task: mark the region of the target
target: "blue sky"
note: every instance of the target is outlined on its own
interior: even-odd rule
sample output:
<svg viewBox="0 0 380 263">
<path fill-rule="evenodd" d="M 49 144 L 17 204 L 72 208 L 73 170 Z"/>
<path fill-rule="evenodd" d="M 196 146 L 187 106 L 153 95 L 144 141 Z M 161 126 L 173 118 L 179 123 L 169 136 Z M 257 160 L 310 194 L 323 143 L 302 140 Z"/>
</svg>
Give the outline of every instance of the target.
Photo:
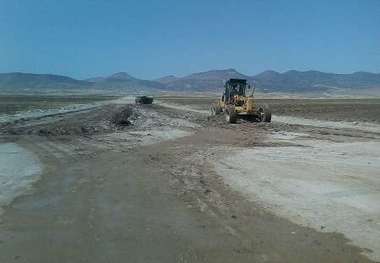
<svg viewBox="0 0 380 263">
<path fill-rule="evenodd" d="M 212 69 L 235 68 L 243 73 L 252 75 L 268 69 L 283 71 L 292 69 L 303 70 L 313 69 L 330 72 L 348 73 L 361 70 L 380 73 L 380 0 L 302 0 L 202 0 L 135 0 L 0 0 L 0 72 L 20 71 L 24 72 L 61 74 L 81 78 L 105 75 L 120 71 L 126 71 L 135 76 L 150 79 L 170 74 L 180 75 Z"/>
</svg>

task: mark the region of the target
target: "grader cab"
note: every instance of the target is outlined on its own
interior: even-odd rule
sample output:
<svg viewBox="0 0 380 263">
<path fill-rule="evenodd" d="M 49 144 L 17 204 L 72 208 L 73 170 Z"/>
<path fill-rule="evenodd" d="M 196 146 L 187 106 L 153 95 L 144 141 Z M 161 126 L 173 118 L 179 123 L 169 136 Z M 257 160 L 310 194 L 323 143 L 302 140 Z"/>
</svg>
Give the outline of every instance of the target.
<svg viewBox="0 0 380 263">
<path fill-rule="evenodd" d="M 226 121 L 230 123 L 236 123 L 239 118 L 243 118 L 248 120 L 260 122 L 271 122 L 271 113 L 269 109 L 266 105 L 257 105 L 253 96 L 254 90 L 247 82 L 247 80 L 243 79 L 229 79 L 225 84 L 224 91 L 221 99 L 211 105 L 211 115 L 216 115 L 224 113 L 226 118 Z"/>
</svg>

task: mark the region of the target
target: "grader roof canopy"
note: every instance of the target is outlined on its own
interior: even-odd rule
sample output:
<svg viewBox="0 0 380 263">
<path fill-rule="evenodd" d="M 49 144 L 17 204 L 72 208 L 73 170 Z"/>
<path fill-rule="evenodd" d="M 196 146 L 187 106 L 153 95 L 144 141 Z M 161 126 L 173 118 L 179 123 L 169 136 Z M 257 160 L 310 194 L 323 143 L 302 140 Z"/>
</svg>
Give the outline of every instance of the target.
<svg viewBox="0 0 380 263">
<path fill-rule="evenodd" d="M 247 80 L 245 79 L 230 79 L 226 82 L 226 86 L 227 85 L 242 84 L 245 85 L 247 84 Z"/>
</svg>

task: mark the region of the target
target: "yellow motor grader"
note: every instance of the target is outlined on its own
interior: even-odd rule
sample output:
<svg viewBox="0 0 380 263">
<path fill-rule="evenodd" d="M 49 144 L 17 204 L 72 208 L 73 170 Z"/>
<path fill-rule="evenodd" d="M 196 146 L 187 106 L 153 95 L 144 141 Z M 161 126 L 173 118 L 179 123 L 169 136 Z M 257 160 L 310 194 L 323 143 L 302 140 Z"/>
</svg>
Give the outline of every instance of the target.
<svg viewBox="0 0 380 263">
<path fill-rule="evenodd" d="M 225 83 L 224 92 L 221 98 L 217 102 L 212 104 L 211 109 L 211 115 L 217 115 L 223 113 L 225 114 L 226 121 L 230 123 L 236 123 L 239 118 L 243 118 L 251 121 L 262 122 L 271 122 L 271 112 L 267 105 L 257 105 L 253 96 L 254 90 L 247 82 L 247 80 L 243 79 L 230 79 Z M 250 91 L 249 95 L 246 94 Z"/>
</svg>

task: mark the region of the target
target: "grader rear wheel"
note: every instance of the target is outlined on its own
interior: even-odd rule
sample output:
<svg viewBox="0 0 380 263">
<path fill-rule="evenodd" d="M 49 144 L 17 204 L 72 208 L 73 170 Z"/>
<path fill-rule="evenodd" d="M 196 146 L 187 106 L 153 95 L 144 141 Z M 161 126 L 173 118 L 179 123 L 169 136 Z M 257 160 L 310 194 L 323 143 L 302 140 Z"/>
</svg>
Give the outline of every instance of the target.
<svg viewBox="0 0 380 263">
<path fill-rule="evenodd" d="M 237 121 L 237 114 L 234 109 L 229 109 L 231 110 L 226 111 L 225 118 L 226 116 L 226 121 L 229 123 L 236 123 Z"/>
<path fill-rule="evenodd" d="M 265 113 L 264 111 L 264 117 L 265 115 L 264 120 L 264 122 L 269 122 L 267 123 L 271 122 L 271 119 L 272 115 L 270 110 L 268 108 Z"/>
</svg>

